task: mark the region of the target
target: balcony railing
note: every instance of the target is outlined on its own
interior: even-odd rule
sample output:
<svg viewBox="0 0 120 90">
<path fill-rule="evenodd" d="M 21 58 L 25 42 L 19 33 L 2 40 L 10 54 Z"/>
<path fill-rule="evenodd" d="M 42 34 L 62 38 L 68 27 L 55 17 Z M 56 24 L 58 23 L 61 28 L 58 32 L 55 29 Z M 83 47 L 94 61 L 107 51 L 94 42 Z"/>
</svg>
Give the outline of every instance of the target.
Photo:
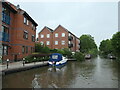
<svg viewBox="0 0 120 90">
<path fill-rule="evenodd" d="M 70 48 L 74 47 L 73 46 L 72 42 L 71 44 L 68 44 L 69 49 Z"/>
<path fill-rule="evenodd" d="M 2 32 L 0 32 L 0 41 L 9 42 L 10 42 L 10 38 L 8 33 Z"/>
<path fill-rule="evenodd" d="M 9 25 L 10 24 L 10 20 L 11 20 L 10 16 L 9 16 L 4 13 L 2 13 L 2 21 L 7 24 Z"/>
<path fill-rule="evenodd" d="M 68 36 L 68 40 L 71 41 L 73 40 L 73 37 L 72 36 Z"/>
</svg>

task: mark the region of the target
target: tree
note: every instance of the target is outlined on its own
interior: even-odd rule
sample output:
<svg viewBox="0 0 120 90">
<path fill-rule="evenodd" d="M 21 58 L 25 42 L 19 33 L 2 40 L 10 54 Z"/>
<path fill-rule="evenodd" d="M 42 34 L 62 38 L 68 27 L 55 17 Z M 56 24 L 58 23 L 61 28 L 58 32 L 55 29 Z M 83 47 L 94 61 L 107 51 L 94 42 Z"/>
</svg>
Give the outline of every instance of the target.
<svg viewBox="0 0 120 90">
<path fill-rule="evenodd" d="M 35 46 L 35 52 L 44 53 L 50 53 L 50 49 L 46 46 L 44 45 L 39 44 L 41 43 L 36 43 Z"/>
<path fill-rule="evenodd" d="M 57 49 L 57 53 L 63 54 L 64 56 L 64 50 L 60 49 Z"/>
<path fill-rule="evenodd" d="M 63 55 L 66 57 L 68 57 L 68 58 L 72 56 L 72 52 L 67 48 L 65 48 L 63 49 L 64 53 Z"/>
<path fill-rule="evenodd" d="M 108 40 L 103 40 L 100 42 L 100 46 L 99 49 L 101 54 L 105 56 L 109 54 L 113 54 L 113 50 L 114 52 L 111 42 L 111 40 L 107 39 Z"/>
<path fill-rule="evenodd" d="M 76 52 L 73 57 L 78 61 L 84 61 L 85 60 L 84 56 L 85 57 L 81 52 Z"/>
<path fill-rule="evenodd" d="M 50 53 L 50 49 L 46 46 L 44 46 L 41 51 L 43 53 Z"/>
<path fill-rule="evenodd" d="M 118 33 L 114 34 L 111 40 L 111 43 L 115 51 L 114 54 L 118 56 L 119 59 L 120 57 L 120 32 L 116 32 Z"/>
<path fill-rule="evenodd" d="M 87 54 L 85 53 L 89 53 L 91 50 L 95 51 L 99 51 L 97 49 L 97 45 L 95 44 L 94 37 L 93 37 L 90 35 L 82 35 L 80 38 L 80 50 L 81 52 Z M 92 50 L 95 49 L 97 50 Z M 96 52 L 96 54 L 97 54 L 97 53 Z"/>
<path fill-rule="evenodd" d="M 35 52 L 41 52 L 43 47 L 44 46 L 39 43 L 36 43 L 35 46 Z"/>
</svg>

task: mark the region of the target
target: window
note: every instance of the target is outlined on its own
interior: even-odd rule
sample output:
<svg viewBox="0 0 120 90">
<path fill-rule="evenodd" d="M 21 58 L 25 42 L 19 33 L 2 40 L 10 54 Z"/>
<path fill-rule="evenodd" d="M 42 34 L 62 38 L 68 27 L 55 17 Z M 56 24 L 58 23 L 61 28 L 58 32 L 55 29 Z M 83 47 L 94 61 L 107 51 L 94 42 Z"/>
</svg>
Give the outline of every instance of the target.
<svg viewBox="0 0 120 90">
<path fill-rule="evenodd" d="M 47 34 L 47 38 L 50 38 L 50 34 Z"/>
<path fill-rule="evenodd" d="M 26 46 L 26 53 L 28 53 L 28 46 Z"/>
<path fill-rule="evenodd" d="M 22 46 L 22 52 L 24 55 L 25 51 L 25 46 Z"/>
<path fill-rule="evenodd" d="M 50 45 L 50 41 L 48 41 L 47 40 L 46 45 Z"/>
<path fill-rule="evenodd" d="M 44 43 L 43 41 L 40 42 L 42 46 Z"/>
<path fill-rule="evenodd" d="M 32 35 L 32 41 L 35 42 L 35 37 L 36 36 Z"/>
<path fill-rule="evenodd" d="M 56 32 L 55 37 L 58 37 L 58 33 L 57 34 Z"/>
<path fill-rule="evenodd" d="M 36 28 L 34 24 L 32 24 L 32 30 L 36 30 Z"/>
<path fill-rule="evenodd" d="M 3 46 L 3 55 L 8 55 L 8 46 L 4 45 Z"/>
<path fill-rule="evenodd" d="M 33 52 L 35 52 L 35 48 L 33 46 Z"/>
<path fill-rule="evenodd" d="M 24 19 L 24 24 L 29 25 L 29 21 L 25 16 Z"/>
<path fill-rule="evenodd" d="M 61 43 L 63 45 L 65 45 L 65 41 L 62 40 Z"/>
<path fill-rule="evenodd" d="M 27 25 L 29 25 L 29 20 L 27 20 Z"/>
<path fill-rule="evenodd" d="M 55 41 L 55 45 L 58 45 L 58 41 Z"/>
<path fill-rule="evenodd" d="M 2 41 L 9 42 L 9 28 L 5 26 L 2 26 L 2 37 L 1 35 L 2 39 L 1 37 Z"/>
<path fill-rule="evenodd" d="M 24 17 L 24 24 L 27 24 L 27 19 L 28 18 Z"/>
<path fill-rule="evenodd" d="M 41 38 L 44 38 L 44 36 L 45 35 L 41 34 Z"/>
<path fill-rule="evenodd" d="M 2 9 L 2 21 L 7 24 L 9 25 L 10 23 L 11 18 L 10 17 L 10 10 L 7 8 L 3 6 Z"/>
<path fill-rule="evenodd" d="M 65 33 L 62 33 L 62 37 L 65 37 Z"/>
<path fill-rule="evenodd" d="M 28 39 L 28 32 L 26 31 L 24 31 L 23 37 L 24 39 Z"/>
<path fill-rule="evenodd" d="M 31 47 L 31 52 L 32 54 L 35 50 L 35 48 L 33 47 Z"/>
</svg>

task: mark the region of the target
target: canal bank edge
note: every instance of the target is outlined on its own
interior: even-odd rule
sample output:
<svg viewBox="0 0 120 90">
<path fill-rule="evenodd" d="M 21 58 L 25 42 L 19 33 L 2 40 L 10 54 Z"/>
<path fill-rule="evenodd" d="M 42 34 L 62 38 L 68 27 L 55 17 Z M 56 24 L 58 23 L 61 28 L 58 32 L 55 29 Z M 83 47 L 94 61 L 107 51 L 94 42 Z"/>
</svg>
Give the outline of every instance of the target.
<svg viewBox="0 0 120 90">
<path fill-rule="evenodd" d="M 24 71 L 32 69 L 41 67 L 50 65 L 47 63 L 49 62 L 45 62 L 41 64 L 36 64 L 28 66 L 20 67 L 7 69 L 1 71 L 2 73 L 0 75 L 3 75 L 1 76 L 5 75 L 18 72 Z M 77 61 L 74 59 L 69 59 L 68 62 L 71 61 L 69 62 L 73 61 Z"/>
<path fill-rule="evenodd" d="M 18 72 L 24 71 L 32 69 L 37 68 L 44 66 L 48 66 L 48 62 L 45 63 L 45 62 L 41 64 L 39 64 L 33 65 L 21 67 L 8 69 L 2 70 L 2 75 L 5 75 Z"/>
</svg>

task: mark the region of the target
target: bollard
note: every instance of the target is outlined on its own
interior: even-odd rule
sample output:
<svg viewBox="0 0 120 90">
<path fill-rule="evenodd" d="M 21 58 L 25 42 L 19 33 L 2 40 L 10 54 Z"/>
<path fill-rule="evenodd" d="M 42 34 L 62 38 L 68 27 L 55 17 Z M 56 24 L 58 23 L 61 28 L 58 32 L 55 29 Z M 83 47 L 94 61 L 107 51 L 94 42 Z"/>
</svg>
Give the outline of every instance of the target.
<svg viewBox="0 0 120 90">
<path fill-rule="evenodd" d="M 25 58 L 23 58 L 23 66 L 25 66 Z"/>
<path fill-rule="evenodd" d="M 9 59 L 7 59 L 7 68 L 8 70 L 9 63 Z"/>
<path fill-rule="evenodd" d="M 36 57 L 34 57 L 34 61 L 35 59 L 36 61 Z M 35 65 L 35 61 L 34 62 Z"/>
</svg>

